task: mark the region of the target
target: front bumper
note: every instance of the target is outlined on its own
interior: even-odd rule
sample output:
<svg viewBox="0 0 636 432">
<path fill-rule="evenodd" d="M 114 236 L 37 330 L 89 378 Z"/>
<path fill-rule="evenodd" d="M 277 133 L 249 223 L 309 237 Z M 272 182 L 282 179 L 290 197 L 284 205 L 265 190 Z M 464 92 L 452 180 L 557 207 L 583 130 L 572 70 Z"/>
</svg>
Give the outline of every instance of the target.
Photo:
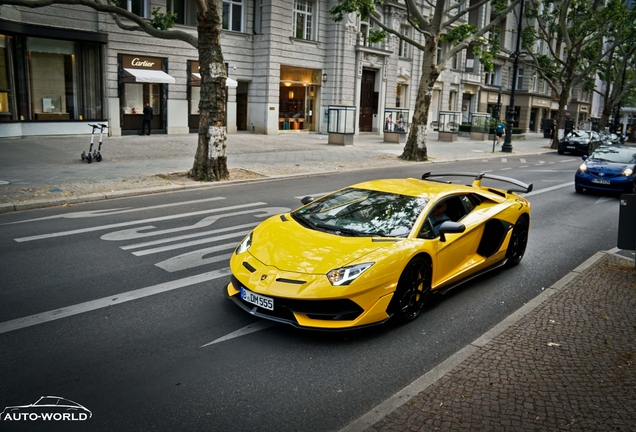
<svg viewBox="0 0 636 432">
<path fill-rule="evenodd" d="M 590 147 L 591 149 L 590 143 L 584 143 L 567 141 L 563 141 L 558 144 L 558 149 L 563 152 L 571 152 L 576 153 L 587 154 Z"/>
<path fill-rule="evenodd" d="M 328 330 L 342 330 L 365 327 L 380 324 L 386 321 L 391 317 L 386 312 L 392 297 L 393 293 L 384 295 L 378 299 L 366 310 L 353 300 L 345 298 L 339 299 L 295 299 L 266 295 L 274 300 L 274 310 L 269 310 L 247 302 L 240 297 L 240 287 L 253 290 L 243 284 L 233 275 L 225 290 L 225 296 L 247 312 L 258 317 L 294 326 L 298 328 Z"/>
<path fill-rule="evenodd" d="M 587 189 L 605 192 L 621 193 L 632 193 L 634 190 L 635 182 L 635 178 L 631 176 L 625 176 L 621 175 L 617 176 L 600 176 L 586 172 L 577 171 L 575 175 L 575 186 Z"/>
</svg>

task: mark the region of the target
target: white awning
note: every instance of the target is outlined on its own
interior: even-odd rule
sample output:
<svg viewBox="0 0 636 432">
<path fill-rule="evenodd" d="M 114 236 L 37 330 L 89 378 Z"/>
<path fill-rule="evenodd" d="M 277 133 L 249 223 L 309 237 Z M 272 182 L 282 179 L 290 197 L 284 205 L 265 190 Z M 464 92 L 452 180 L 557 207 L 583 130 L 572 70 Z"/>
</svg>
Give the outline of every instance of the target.
<svg viewBox="0 0 636 432">
<path fill-rule="evenodd" d="M 124 71 L 131 76 L 135 78 L 135 82 L 150 83 L 159 83 L 172 84 L 176 82 L 175 78 L 166 73 L 162 71 L 156 70 L 137 69 L 129 68 L 124 68 Z"/>
<path fill-rule="evenodd" d="M 238 82 L 235 80 L 228 77 L 226 79 L 226 87 L 232 88 L 236 88 L 238 86 Z M 201 77 L 200 73 L 196 72 L 193 72 L 192 75 L 195 79 L 199 80 L 202 78 Z"/>
</svg>

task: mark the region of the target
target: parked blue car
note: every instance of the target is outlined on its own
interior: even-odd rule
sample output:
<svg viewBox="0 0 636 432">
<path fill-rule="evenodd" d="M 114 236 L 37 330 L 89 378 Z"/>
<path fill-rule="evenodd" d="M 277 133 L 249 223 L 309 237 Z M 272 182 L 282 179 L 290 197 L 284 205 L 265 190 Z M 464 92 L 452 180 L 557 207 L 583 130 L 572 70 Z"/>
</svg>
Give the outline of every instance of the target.
<svg viewBox="0 0 636 432">
<path fill-rule="evenodd" d="M 593 152 L 591 156 L 583 156 L 584 163 L 580 166 L 575 175 L 575 189 L 578 194 L 585 190 L 618 193 L 636 193 L 636 147 L 623 145 L 601 146 Z"/>
</svg>

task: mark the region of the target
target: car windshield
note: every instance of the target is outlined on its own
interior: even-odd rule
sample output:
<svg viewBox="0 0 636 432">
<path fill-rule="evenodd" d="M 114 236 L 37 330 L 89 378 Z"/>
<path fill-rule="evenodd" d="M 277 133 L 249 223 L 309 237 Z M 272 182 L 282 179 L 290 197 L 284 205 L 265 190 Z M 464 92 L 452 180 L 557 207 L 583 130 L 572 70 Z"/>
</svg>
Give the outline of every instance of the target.
<svg viewBox="0 0 636 432">
<path fill-rule="evenodd" d="M 567 135 L 567 137 L 572 138 L 589 138 L 589 133 L 585 131 L 574 130 Z"/>
<path fill-rule="evenodd" d="M 305 207 L 291 213 L 292 217 L 300 223 L 312 229 L 328 232 L 344 236 L 406 237 L 411 230 L 415 221 L 428 201 L 423 198 L 363 189 L 347 188 L 315 201 Z"/>
<path fill-rule="evenodd" d="M 612 162 L 630 164 L 636 163 L 636 148 L 634 149 L 614 147 L 601 147 L 596 150 L 590 157 L 591 160 Z"/>
</svg>

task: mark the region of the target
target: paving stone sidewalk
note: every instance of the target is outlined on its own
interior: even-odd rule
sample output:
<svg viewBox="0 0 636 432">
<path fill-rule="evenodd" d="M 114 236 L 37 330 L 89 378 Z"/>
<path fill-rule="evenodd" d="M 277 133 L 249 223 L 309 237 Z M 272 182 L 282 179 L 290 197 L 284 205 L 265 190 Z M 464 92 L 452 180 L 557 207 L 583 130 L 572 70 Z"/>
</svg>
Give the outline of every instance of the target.
<svg viewBox="0 0 636 432">
<path fill-rule="evenodd" d="M 636 431 L 636 272 L 633 261 L 613 254 L 600 253 L 600 258 L 563 287 L 555 290 L 554 294 L 434 383 L 371 427 L 366 428 L 367 432 L 429 431 Z M 366 430 L 362 422 L 345 430 Z"/>
</svg>

